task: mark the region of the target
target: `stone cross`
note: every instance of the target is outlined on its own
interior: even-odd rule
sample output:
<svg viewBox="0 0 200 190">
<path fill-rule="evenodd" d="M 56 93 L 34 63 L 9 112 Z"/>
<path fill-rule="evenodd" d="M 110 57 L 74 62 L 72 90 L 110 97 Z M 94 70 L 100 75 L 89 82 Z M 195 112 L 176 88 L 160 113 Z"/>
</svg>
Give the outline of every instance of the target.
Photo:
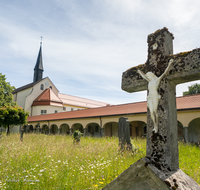
<svg viewBox="0 0 200 190">
<path fill-rule="evenodd" d="M 177 119 L 176 100 L 176 85 L 187 82 L 200 79 L 200 48 L 187 52 L 177 54 L 173 55 L 173 45 L 172 40 L 174 39 L 173 34 L 170 33 L 167 28 L 163 28 L 148 36 L 148 57 L 146 63 L 142 65 L 135 67 L 131 68 L 123 73 L 122 80 L 122 89 L 128 92 L 135 92 L 144 90 L 148 90 L 147 89 L 148 82 L 138 73 L 138 69 L 144 73 L 151 72 L 159 78 L 165 71 L 167 67 L 170 60 L 174 60 L 173 61 L 168 71 L 162 79 L 159 84 L 157 92 L 160 96 L 157 108 L 158 120 L 158 131 L 153 132 L 154 124 L 151 117 L 149 108 L 147 108 L 147 137 L 146 156 L 150 161 L 153 164 L 159 169 L 163 171 L 174 171 L 179 168 L 178 149 Z"/>
<path fill-rule="evenodd" d="M 119 142 L 119 143 L 121 150 L 125 150 L 123 149 L 126 148 L 130 150 L 132 147 L 130 139 L 130 125 L 128 119 L 129 118 L 122 117 L 120 118 L 119 119 L 118 126 Z"/>
</svg>

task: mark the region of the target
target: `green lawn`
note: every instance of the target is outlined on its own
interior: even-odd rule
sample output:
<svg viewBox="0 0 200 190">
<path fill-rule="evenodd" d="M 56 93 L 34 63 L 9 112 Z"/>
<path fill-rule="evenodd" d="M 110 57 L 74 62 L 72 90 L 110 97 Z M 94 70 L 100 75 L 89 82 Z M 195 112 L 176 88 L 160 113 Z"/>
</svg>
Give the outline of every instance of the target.
<svg viewBox="0 0 200 190">
<path fill-rule="evenodd" d="M 12 134 L 6 137 L 4 133 L 3 136 L 0 140 L 0 189 L 6 188 L 15 190 L 36 189 L 83 189 L 100 189 L 110 182 L 126 169 L 132 164 L 141 158 L 145 156 L 146 139 L 132 140 L 137 149 L 136 153 L 124 152 L 123 155 L 118 151 L 118 138 L 96 138 L 82 137 L 80 144 L 74 144 L 71 136 L 53 136 L 30 134 L 25 134 L 23 142 L 19 140 L 20 134 Z M 187 174 L 200 184 L 200 148 L 193 146 L 179 143 L 179 152 L 180 168 Z"/>
</svg>

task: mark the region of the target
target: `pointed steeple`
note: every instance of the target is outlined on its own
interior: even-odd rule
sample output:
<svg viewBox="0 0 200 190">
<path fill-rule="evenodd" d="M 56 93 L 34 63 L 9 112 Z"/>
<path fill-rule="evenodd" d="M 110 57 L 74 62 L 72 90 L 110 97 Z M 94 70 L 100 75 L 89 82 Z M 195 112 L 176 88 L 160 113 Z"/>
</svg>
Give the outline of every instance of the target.
<svg viewBox="0 0 200 190">
<path fill-rule="evenodd" d="M 43 69 L 42 54 L 42 40 L 40 43 L 40 47 L 36 63 L 34 70 L 34 73 L 33 82 L 35 82 L 42 79 L 43 77 L 43 73 L 44 69 Z"/>
</svg>

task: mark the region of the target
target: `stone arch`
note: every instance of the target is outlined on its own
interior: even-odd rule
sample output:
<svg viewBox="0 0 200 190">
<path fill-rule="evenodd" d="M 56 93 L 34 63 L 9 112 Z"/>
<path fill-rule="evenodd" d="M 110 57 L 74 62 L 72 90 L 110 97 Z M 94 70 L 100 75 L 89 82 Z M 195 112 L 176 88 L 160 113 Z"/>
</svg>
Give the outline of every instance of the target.
<svg viewBox="0 0 200 190">
<path fill-rule="evenodd" d="M 85 130 L 84 135 L 89 136 L 100 137 L 101 135 L 101 129 L 98 123 L 91 123 L 87 124 L 87 125 L 85 129 L 86 131 Z"/>
<path fill-rule="evenodd" d="M 69 125 L 65 123 L 64 123 L 60 125 L 60 134 L 65 135 L 70 134 Z"/>
<path fill-rule="evenodd" d="M 30 125 L 28 124 L 23 126 L 25 134 L 26 133 L 32 133 L 34 130 L 33 125 Z"/>
<path fill-rule="evenodd" d="M 48 125 L 44 124 L 45 125 L 42 125 L 41 129 L 41 133 L 44 134 L 49 134 L 49 129 Z"/>
<path fill-rule="evenodd" d="M 50 128 L 50 133 L 56 135 L 54 134 L 58 134 L 58 126 L 56 124 L 52 124 Z"/>
<path fill-rule="evenodd" d="M 147 131 L 147 125 L 144 121 L 140 121 L 136 120 L 137 121 L 129 121 L 130 127 L 130 136 L 134 138 L 141 137 L 139 138 L 146 137 Z"/>
<path fill-rule="evenodd" d="M 116 122 L 108 122 L 104 124 L 103 129 L 104 127 L 104 132 L 105 136 L 109 136 L 110 137 L 114 136 L 118 136 L 118 123 Z"/>
<path fill-rule="evenodd" d="M 184 141 L 184 133 L 183 124 L 179 121 L 177 120 L 178 136 L 178 140 Z"/>
<path fill-rule="evenodd" d="M 79 123 L 74 123 L 72 126 L 72 133 L 76 130 L 78 130 L 82 133 L 84 133 L 83 125 Z"/>
<path fill-rule="evenodd" d="M 200 142 L 200 116 L 199 118 L 193 119 L 189 124 L 188 129 L 189 141 L 192 143 L 196 143 Z"/>
<path fill-rule="evenodd" d="M 28 129 L 28 133 L 33 133 L 33 126 L 32 125 L 28 125 L 27 127 Z"/>
</svg>

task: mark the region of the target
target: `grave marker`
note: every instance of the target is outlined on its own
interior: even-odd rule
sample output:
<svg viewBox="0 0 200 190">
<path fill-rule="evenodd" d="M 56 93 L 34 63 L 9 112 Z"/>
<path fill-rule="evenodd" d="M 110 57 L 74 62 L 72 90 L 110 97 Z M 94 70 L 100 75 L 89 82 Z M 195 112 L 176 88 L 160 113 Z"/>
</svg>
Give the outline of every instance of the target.
<svg viewBox="0 0 200 190">
<path fill-rule="evenodd" d="M 173 34 L 170 33 L 166 27 L 148 36 L 148 58 L 145 64 L 130 69 L 123 73 L 122 80 L 122 89 L 128 92 L 136 92 L 148 89 L 147 96 L 149 95 L 148 83 L 141 74 L 140 71 L 146 74 L 146 73 L 150 72 L 158 78 L 165 73 L 156 90 L 159 98 L 156 110 L 157 118 L 158 130 L 154 130 L 155 122 L 152 118 L 149 108 L 147 108 L 147 136 L 146 157 L 133 164 L 118 177 L 104 188 L 105 190 L 112 189 L 116 190 L 121 189 L 132 189 L 136 188 L 141 190 L 146 188 L 151 189 L 192 189 L 196 190 L 200 188 L 198 184 L 183 172 L 179 168 L 178 147 L 177 120 L 176 99 L 176 95 L 175 91 L 176 85 L 182 83 L 200 79 L 200 48 L 190 51 L 173 55 L 173 51 L 172 40 L 174 39 Z M 169 69 L 168 63 L 172 64 Z M 149 182 L 146 184 L 146 179 Z"/>
<path fill-rule="evenodd" d="M 127 148 L 129 151 L 132 147 L 130 137 L 130 125 L 128 119 L 129 118 L 122 117 L 120 119 L 119 117 L 118 128 L 119 140 L 119 144 L 121 148 L 121 150 L 124 150 L 124 148 Z"/>
</svg>

